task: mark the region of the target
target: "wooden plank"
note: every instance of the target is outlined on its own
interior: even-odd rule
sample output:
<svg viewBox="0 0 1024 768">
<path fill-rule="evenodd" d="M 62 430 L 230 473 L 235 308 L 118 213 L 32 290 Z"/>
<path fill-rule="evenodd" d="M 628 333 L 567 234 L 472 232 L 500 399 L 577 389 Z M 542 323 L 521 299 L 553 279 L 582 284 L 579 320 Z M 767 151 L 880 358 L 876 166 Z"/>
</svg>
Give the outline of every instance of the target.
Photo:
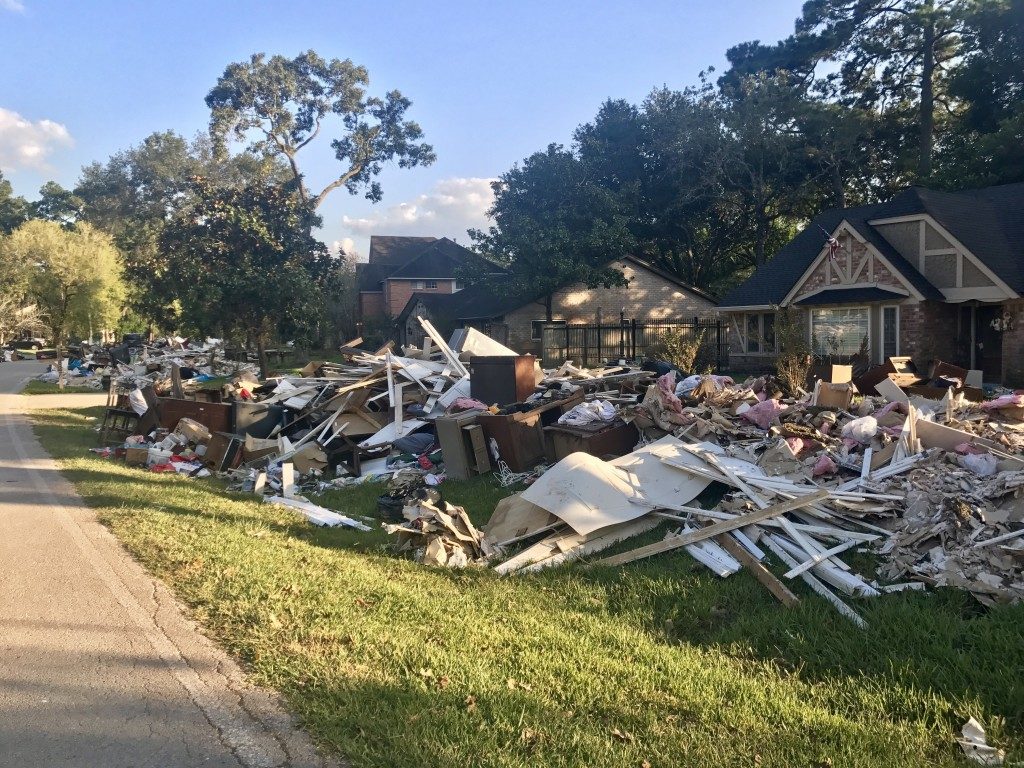
<svg viewBox="0 0 1024 768">
<path fill-rule="evenodd" d="M 763 520 L 769 519 L 827 498 L 828 494 L 827 490 L 820 490 L 808 495 L 789 500 L 728 520 L 724 520 L 704 527 L 689 534 L 672 536 L 644 547 L 597 561 L 596 565 L 616 566 L 677 549 Z"/>
<path fill-rule="evenodd" d="M 294 470 L 294 465 L 289 462 L 285 462 L 282 466 L 282 495 L 287 498 L 293 498 L 295 495 Z"/>
<path fill-rule="evenodd" d="M 716 537 L 716 542 L 753 574 L 757 580 L 774 596 L 784 605 L 788 607 L 796 606 L 800 599 L 793 593 L 741 544 L 734 539 L 732 534 L 723 534 Z"/>
</svg>

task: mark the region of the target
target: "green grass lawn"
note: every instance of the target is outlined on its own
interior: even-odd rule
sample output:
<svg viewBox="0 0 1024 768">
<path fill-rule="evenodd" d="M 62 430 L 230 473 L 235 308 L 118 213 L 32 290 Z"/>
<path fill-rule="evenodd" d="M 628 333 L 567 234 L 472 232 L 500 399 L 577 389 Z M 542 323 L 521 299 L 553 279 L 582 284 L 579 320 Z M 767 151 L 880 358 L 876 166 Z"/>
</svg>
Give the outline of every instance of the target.
<svg viewBox="0 0 1024 768">
<path fill-rule="evenodd" d="M 32 395 L 45 394 L 73 394 L 77 393 L 94 394 L 101 394 L 106 390 L 98 389 L 93 389 L 88 387 L 66 386 L 62 391 L 56 383 L 45 382 L 36 380 L 30 380 L 21 391 L 22 394 Z"/>
<path fill-rule="evenodd" d="M 1009 760 L 1024 760 L 1024 606 L 985 610 L 962 592 L 902 593 L 855 602 L 870 628 L 860 631 L 798 583 L 793 587 L 804 599 L 796 610 L 784 609 L 746 572 L 721 581 L 681 551 L 613 570 L 575 564 L 530 576 L 498 578 L 491 571 L 430 569 L 388 553 L 383 534 L 314 528 L 289 511 L 222 490 L 214 483 L 145 473 L 85 452 L 94 442 L 90 410 L 36 412 L 38 434 L 103 521 L 150 571 L 166 581 L 208 632 L 246 665 L 253 681 L 279 689 L 318 742 L 345 755 L 354 766 L 847 766 L 967 766 L 953 737 L 972 714 L 988 728 L 990 741 L 1010 750 Z M 448 500 L 465 505 L 476 523 L 485 521 L 502 492 L 490 477 L 443 486 Z M 346 514 L 372 515 L 379 485 L 327 493 L 321 502 Z"/>
</svg>

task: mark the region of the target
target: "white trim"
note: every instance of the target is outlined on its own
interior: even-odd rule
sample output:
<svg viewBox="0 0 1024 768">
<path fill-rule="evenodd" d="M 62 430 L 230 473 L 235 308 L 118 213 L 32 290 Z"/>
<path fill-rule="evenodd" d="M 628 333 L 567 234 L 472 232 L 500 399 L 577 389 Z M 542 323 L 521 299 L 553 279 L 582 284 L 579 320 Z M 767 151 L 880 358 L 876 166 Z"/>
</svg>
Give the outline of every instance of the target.
<svg viewBox="0 0 1024 768">
<path fill-rule="evenodd" d="M 867 287 L 872 288 L 878 288 L 881 290 L 889 290 L 894 293 L 900 294 L 903 298 L 910 298 L 910 294 L 903 289 L 892 286 L 887 286 L 883 287 L 876 283 L 864 282 L 849 284 L 844 284 L 837 288 L 835 285 L 829 286 L 824 286 L 808 293 L 800 296 L 797 301 L 802 301 L 825 291 L 832 290 L 842 290 Z M 897 300 L 894 296 L 891 301 L 896 301 Z M 888 297 L 885 301 L 890 301 Z M 799 305 L 794 302 L 794 306 Z"/>
<path fill-rule="evenodd" d="M 921 213 L 915 213 L 901 216 L 868 220 L 868 224 L 872 226 L 879 225 L 905 223 L 921 220 L 927 214 Z"/>
<path fill-rule="evenodd" d="M 719 313 L 742 313 L 751 312 L 759 310 L 771 310 L 775 309 L 775 306 L 770 304 L 766 304 L 762 305 L 745 305 L 725 306 L 713 307 Z"/>
<path fill-rule="evenodd" d="M 1006 298 L 1019 298 L 1018 294 L 1014 291 L 953 235 L 930 216 L 925 215 L 925 220 L 933 226 L 948 242 L 952 243 L 955 249 L 962 252 L 964 256 L 968 257 L 975 266 L 998 287 L 1007 293 Z"/>
<path fill-rule="evenodd" d="M 946 299 L 946 303 L 959 303 L 971 300 L 975 300 L 993 303 L 1001 303 L 1009 299 L 998 286 L 977 286 L 977 287 L 941 289 Z"/>
</svg>

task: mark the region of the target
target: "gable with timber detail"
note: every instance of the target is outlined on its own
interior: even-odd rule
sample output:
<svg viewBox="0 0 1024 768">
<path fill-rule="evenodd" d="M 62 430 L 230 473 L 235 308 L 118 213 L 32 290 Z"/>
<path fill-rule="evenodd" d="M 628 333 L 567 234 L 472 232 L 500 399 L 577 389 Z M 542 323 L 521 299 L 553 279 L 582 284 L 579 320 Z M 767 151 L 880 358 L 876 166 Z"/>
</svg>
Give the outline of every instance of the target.
<svg viewBox="0 0 1024 768">
<path fill-rule="evenodd" d="M 903 282 L 864 244 L 847 233 L 836 236 L 842 247 L 834 260 L 827 257 L 823 258 L 792 294 L 791 302 L 824 289 L 869 285 L 895 289 L 901 293 L 906 293 L 906 288 Z"/>
</svg>

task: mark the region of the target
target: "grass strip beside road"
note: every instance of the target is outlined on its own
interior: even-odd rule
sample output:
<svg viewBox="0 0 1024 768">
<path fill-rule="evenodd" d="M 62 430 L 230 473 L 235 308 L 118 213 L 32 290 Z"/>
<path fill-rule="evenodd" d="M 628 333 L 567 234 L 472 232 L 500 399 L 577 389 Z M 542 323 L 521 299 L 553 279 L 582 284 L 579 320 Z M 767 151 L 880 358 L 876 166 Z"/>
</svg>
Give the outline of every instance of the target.
<svg viewBox="0 0 1024 768">
<path fill-rule="evenodd" d="M 1024 606 L 984 610 L 962 591 L 908 592 L 854 602 L 870 626 L 862 632 L 796 583 L 802 603 L 786 611 L 746 572 L 721 581 L 681 551 L 617 569 L 563 567 L 534 575 L 500 578 L 483 568 L 455 571 L 423 567 L 387 551 L 383 533 L 314 528 L 291 511 L 223 490 L 217 483 L 151 474 L 89 454 L 99 409 L 36 412 L 36 432 L 95 512 L 138 560 L 170 586 L 208 633 L 245 663 L 253 682 L 278 688 L 319 743 L 344 754 L 354 766 L 757 766 L 965 766 L 953 736 L 972 714 L 988 728 L 990 741 L 1011 749 L 1010 760 L 1024 758 Z M 475 523 L 484 523 L 504 491 L 489 476 L 442 486 L 448 501 L 465 505 Z M 347 515 L 372 515 L 380 485 L 328 492 L 318 501 Z M 619 546 L 626 549 L 660 538 L 657 532 Z"/>
</svg>

